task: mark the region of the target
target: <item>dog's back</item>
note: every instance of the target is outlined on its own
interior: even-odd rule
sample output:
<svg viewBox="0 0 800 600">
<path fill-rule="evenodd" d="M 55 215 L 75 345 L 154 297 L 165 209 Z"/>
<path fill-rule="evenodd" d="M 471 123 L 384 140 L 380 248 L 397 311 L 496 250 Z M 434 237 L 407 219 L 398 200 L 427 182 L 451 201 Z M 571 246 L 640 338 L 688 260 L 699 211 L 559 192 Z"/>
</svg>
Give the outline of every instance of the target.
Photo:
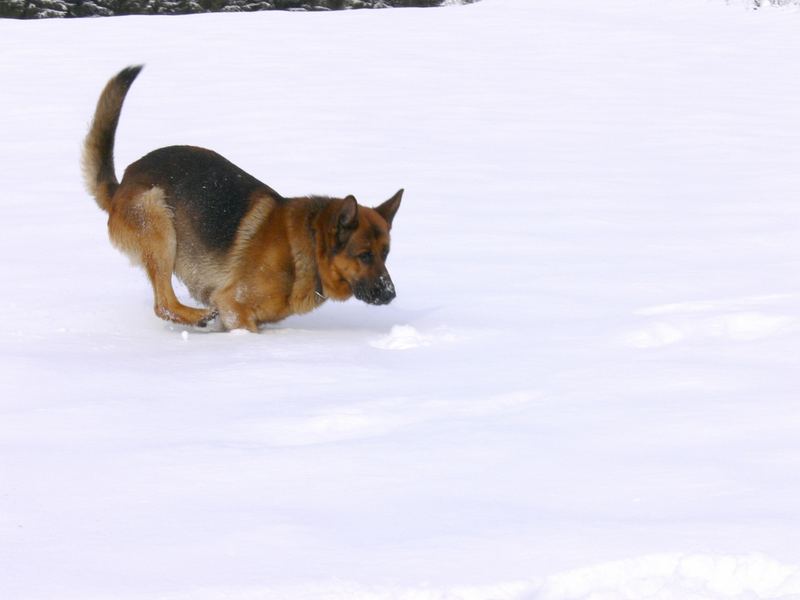
<svg viewBox="0 0 800 600">
<path fill-rule="evenodd" d="M 257 202 L 272 201 L 283 201 L 279 194 L 214 151 L 191 146 L 169 146 L 151 152 L 129 166 L 123 175 L 122 185 L 138 187 L 160 187 L 165 193 L 165 203 L 175 215 L 176 228 L 192 230 L 178 233 L 189 234 L 209 252 L 227 252 L 233 244 L 242 220 Z"/>
</svg>

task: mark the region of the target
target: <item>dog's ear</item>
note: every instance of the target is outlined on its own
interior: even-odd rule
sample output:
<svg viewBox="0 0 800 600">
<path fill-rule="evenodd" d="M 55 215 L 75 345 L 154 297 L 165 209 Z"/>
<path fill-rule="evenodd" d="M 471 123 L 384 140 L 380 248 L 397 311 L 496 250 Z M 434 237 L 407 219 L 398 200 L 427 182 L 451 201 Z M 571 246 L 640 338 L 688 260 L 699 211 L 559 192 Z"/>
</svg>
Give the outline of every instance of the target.
<svg viewBox="0 0 800 600">
<path fill-rule="evenodd" d="M 354 196 L 348 195 L 341 203 L 337 214 L 336 227 L 336 235 L 337 249 L 341 249 L 347 242 L 351 234 L 358 227 L 358 204 Z"/>
<path fill-rule="evenodd" d="M 393 219 L 399 208 L 404 190 L 400 189 L 394 196 L 374 209 L 384 218 L 390 230 L 391 228 Z"/>
</svg>

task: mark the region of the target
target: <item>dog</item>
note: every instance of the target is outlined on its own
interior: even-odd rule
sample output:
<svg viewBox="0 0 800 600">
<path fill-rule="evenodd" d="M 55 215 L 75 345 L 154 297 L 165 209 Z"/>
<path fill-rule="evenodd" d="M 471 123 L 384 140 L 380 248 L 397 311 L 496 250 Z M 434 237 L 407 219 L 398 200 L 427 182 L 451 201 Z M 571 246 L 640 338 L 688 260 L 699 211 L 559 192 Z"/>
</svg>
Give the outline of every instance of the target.
<svg viewBox="0 0 800 600">
<path fill-rule="evenodd" d="M 87 189 L 107 215 L 110 242 L 145 270 L 153 288 L 155 313 L 160 318 L 187 326 L 205 327 L 217 319 L 225 330 L 244 328 L 256 332 L 262 324 L 277 322 L 291 315 L 309 312 L 329 299 L 343 301 L 353 297 L 373 305 L 389 304 L 397 295 L 386 265 L 390 247 L 390 231 L 403 195 L 403 189 L 374 209 L 360 205 L 352 194 L 342 198 L 316 196 L 285 198 L 214 151 L 192 146 L 171 146 L 157 149 L 128 166 L 120 183 L 116 179 L 113 155 L 116 131 L 124 99 L 143 66 L 130 66 L 111 79 L 102 92 L 83 149 L 83 174 Z M 173 272 L 204 308 L 185 306 L 176 297 L 172 283 Z"/>
</svg>

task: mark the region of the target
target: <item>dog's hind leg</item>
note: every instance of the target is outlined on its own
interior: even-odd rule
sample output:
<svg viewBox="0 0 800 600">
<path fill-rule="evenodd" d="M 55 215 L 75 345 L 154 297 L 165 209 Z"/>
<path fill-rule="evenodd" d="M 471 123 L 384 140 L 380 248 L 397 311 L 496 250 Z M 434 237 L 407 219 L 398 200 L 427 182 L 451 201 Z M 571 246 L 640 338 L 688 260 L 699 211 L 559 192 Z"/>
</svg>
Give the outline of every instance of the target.
<svg viewBox="0 0 800 600">
<path fill-rule="evenodd" d="M 176 257 L 176 236 L 172 213 L 164 200 L 164 193 L 158 186 L 145 190 L 138 190 L 132 194 L 121 188 L 113 199 L 108 221 L 110 240 L 134 261 L 145 268 L 154 292 L 154 307 L 156 315 L 163 319 L 187 325 L 203 326 L 216 316 L 215 310 L 194 308 L 182 304 L 177 298 L 171 283 Z"/>
</svg>

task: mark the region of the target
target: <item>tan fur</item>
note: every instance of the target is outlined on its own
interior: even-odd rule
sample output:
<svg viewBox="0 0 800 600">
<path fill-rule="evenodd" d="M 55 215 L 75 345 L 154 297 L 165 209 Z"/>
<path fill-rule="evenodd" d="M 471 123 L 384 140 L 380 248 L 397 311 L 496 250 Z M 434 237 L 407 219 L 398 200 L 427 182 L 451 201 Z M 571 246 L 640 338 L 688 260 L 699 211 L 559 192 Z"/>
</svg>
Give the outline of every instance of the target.
<svg viewBox="0 0 800 600">
<path fill-rule="evenodd" d="M 184 324 L 196 324 L 212 316 L 212 311 L 188 307 L 180 303 L 174 292 L 171 279 L 175 265 L 176 245 L 176 235 L 171 212 L 164 203 L 164 193 L 160 188 L 154 187 L 148 190 L 117 193 L 110 208 L 108 226 L 110 239 L 115 246 L 130 257 L 133 262 L 144 267 L 153 287 L 155 299 L 154 308 L 156 314 L 162 318 Z"/>
<path fill-rule="evenodd" d="M 243 240 L 238 238 L 234 246 L 236 250 L 231 256 L 227 282 L 211 297 L 211 304 L 218 307 L 223 325 L 228 329 L 243 327 L 254 331 L 258 324 L 279 321 L 292 314 L 301 314 L 316 308 L 326 297 L 317 293 L 315 282 L 317 264 L 313 257 L 318 252 L 309 236 L 309 227 L 303 199 L 295 199 L 291 204 L 271 208 L 258 224 L 250 223 Z"/>
</svg>

